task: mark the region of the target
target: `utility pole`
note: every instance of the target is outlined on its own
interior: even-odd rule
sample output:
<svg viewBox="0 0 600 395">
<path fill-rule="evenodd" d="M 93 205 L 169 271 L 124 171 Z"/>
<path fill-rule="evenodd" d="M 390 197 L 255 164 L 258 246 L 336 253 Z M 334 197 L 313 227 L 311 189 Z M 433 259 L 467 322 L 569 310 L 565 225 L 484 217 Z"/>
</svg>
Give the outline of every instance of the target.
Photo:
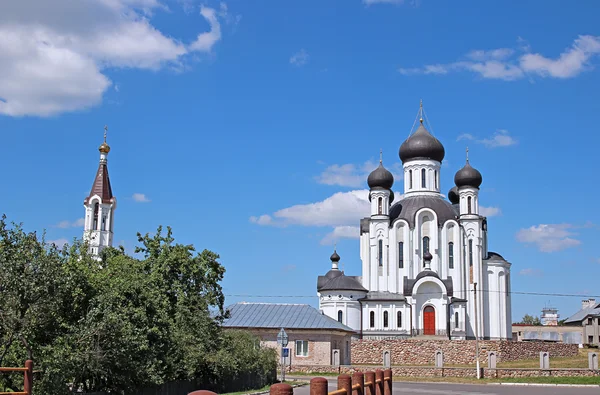
<svg viewBox="0 0 600 395">
<path fill-rule="evenodd" d="M 474 288 L 474 292 L 475 314 L 475 329 L 476 351 L 476 363 L 477 375 L 477 379 L 481 379 L 479 351 L 478 332 L 478 324 L 477 293 L 477 282 L 473 282 Z"/>
</svg>

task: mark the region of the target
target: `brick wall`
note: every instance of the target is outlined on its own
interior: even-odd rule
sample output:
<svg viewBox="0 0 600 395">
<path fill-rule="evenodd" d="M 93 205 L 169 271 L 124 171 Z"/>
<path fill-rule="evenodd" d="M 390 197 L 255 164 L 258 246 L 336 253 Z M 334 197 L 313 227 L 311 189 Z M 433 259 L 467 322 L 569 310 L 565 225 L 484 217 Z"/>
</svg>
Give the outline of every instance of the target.
<svg viewBox="0 0 600 395">
<path fill-rule="evenodd" d="M 339 347 L 341 354 L 341 362 L 343 363 L 345 355 L 345 342 L 351 340 L 350 334 L 342 335 L 337 332 L 316 331 L 308 330 L 288 330 L 287 331 L 289 344 L 286 346 L 290 349 L 291 365 L 330 365 L 333 347 Z M 251 332 L 258 336 L 261 340 L 264 346 L 275 348 L 280 359 L 280 352 L 281 348 L 277 343 L 277 335 L 280 330 L 272 329 L 252 329 Z M 308 356 L 296 356 L 296 340 L 303 340 L 308 341 Z"/>
<path fill-rule="evenodd" d="M 435 352 L 442 349 L 444 356 L 444 364 L 475 364 L 476 342 L 472 340 L 421 340 L 413 339 L 365 340 L 352 341 L 351 358 L 353 365 L 360 365 L 383 364 L 383 350 L 389 350 L 391 354 L 391 364 L 396 365 L 433 365 Z M 481 364 L 487 364 L 487 351 L 494 351 L 498 353 L 497 362 L 505 361 L 512 361 L 539 357 L 539 352 L 549 352 L 551 357 L 566 357 L 578 355 L 578 346 L 574 344 L 531 342 L 494 341 L 480 341 L 480 360 Z"/>
</svg>

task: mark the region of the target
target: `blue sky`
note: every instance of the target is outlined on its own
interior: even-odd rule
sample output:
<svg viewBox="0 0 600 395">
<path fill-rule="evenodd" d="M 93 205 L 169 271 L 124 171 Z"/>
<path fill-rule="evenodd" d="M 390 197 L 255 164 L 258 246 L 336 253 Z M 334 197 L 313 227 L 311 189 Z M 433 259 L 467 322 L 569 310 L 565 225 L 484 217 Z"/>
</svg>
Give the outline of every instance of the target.
<svg viewBox="0 0 600 395">
<path fill-rule="evenodd" d="M 3 138 L 1 211 L 32 230 L 46 229 L 48 239 L 60 243 L 82 235 L 83 201 L 94 179 L 104 124 L 109 125 L 109 171 L 117 200 L 115 240 L 132 252 L 138 232 L 154 232 L 159 224 L 172 226 L 177 240 L 218 252 L 227 270 L 224 288 L 227 296 L 227 303 L 246 300 L 316 303 L 316 276 L 327 271 L 335 240 L 347 274 L 361 274 L 356 226 L 369 209 L 365 202 L 366 175 L 373 169 L 382 147 L 385 166 L 399 172 L 398 148 L 410 132 L 422 98 L 434 134 L 444 143 L 447 152 L 441 177 L 443 191 L 452 188 L 454 174 L 463 164 L 467 144 L 472 164 L 484 174 L 480 200 L 489 216 L 490 247 L 512 262 L 512 291 L 599 295 L 600 254 L 594 246 L 599 234 L 597 163 L 600 115 L 600 34 L 597 2 L 583 1 L 573 8 L 560 1 L 505 2 L 501 1 L 296 1 L 90 0 L 86 3 L 70 0 L 27 0 L 0 3 L 0 129 Z M 579 310 L 581 297 L 513 295 L 513 320 L 528 313 L 537 315 L 545 304 L 557 305 L 563 318 Z M 402 192 L 402 182 L 397 178 L 394 189 Z"/>
</svg>

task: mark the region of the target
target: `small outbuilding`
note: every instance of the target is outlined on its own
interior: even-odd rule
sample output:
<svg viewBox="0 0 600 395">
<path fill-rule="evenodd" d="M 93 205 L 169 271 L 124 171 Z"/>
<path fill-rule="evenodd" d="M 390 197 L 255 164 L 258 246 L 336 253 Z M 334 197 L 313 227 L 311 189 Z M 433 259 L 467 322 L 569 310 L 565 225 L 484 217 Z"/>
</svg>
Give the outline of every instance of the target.
<svg viewBox="0 0 600 395">
<path fill-rule="evenodd" d="M 292 365 L 349 365 L 351 360 L 351 339 L 356 333 L 353 329 L 323 314 L 310 305 L 300 304 L 252 303 L 241 302 L 227 307 L 231 316 L 222 322 L 225 329 L 238 329 L 247 330 L 258 336 L 265 346 L 276 348 L 280 358 L 281 348 L 276 341 L 278 334 L 282 327 L 288 336 L 288 342 L 289 356 L 287 364 Z"/>
</svg>

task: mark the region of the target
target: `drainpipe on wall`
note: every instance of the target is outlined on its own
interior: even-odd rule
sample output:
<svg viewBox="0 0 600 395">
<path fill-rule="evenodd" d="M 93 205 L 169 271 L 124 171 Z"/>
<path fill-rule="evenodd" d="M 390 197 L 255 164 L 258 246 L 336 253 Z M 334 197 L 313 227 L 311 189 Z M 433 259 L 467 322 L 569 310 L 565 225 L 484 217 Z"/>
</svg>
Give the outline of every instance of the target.
<svg viewBox="0 0 600 395">
<path fill-rule="evenodd" d="M 412 304 L 408 303 L 409 308 L 410 312 L 409 316 L 410 320 L 410 325 L 409 329 L 410 337 L 414 336 L 413 335 L 413 315 Z"/>
<path fill-rule="evenodd" d="M 363 309 L 362 302 L 363 301 L 359 300 L 360 310 L 360 338 L 362 341 L 363 337 Z"/>
</svg>

